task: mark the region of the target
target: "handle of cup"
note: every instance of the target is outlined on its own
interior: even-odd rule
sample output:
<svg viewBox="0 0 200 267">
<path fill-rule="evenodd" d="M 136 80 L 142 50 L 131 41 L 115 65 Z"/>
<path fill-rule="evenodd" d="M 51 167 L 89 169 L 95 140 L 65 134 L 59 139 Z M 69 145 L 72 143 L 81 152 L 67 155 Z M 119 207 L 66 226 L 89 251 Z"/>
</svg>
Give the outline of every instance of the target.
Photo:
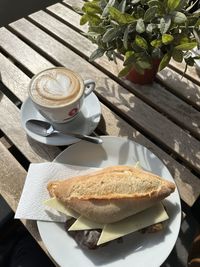
<svg viewBox="0 0 200 267">
<path fill-rule="evenodd" d="M 86 80 L 84 81 L 85 89 L 85 93 L 84 91 L 85 97 L 91 94 L 94 89 L 96 84 L 95 83 L 93 80 L 89 79 L 90 80 Z"/>
</svg>

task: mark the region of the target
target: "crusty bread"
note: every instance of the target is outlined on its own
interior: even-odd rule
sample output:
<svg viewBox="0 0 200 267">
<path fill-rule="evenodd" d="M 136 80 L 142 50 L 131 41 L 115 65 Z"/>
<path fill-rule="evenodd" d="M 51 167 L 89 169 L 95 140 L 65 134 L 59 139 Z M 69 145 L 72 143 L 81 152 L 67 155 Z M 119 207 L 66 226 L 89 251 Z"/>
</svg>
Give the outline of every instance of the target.
<svg viewBox="0 0 200 267">
<path fill-rule="evenodd" d="M 165 198 L 175 190 L 175 184 L 166 180 L 165 180 L 158 176 L 140 169 L 128 166 L 111 166 L 87 175 L 74 177 L 72 178 L 60 181 L 50 182 L 47 187 L 51 196 L 54 196 L 70 208 L 83 215 L 91 220 L 101 223 L 110 223 L 118 221 L 132 215 L 145 209 L 157 202 Z"/>
</svg>

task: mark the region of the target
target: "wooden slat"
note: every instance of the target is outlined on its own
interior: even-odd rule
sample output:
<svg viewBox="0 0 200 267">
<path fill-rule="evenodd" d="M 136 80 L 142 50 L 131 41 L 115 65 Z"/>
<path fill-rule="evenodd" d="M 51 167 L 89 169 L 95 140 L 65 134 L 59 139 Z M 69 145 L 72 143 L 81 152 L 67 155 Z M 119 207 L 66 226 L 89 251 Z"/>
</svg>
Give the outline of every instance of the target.
<svg viewBox="0 0 200 267">
<path fill-rule="evenodd" d="M 51 64 L 44 58 L 40 56 L 37 52 L 32 50 L 29 46 L 24 43 L 21 42 L 18 37 L 17 37 L 8 31 L 3 27 L 1 28 L 0 29 L 0 36 L 1 34 L 0 43 L 0 47 L 4 49 L 6 52 L 10 54 L 10 55 L 15 54 L 15 59 L 20 63 L 25 62 L 24 66 L 25 65 L 33 72 L 38 72 L 38 63 L 40 63 L 40 66 L 46 66 L 45 68 L 48 68 Z M 10 39 L 14 40 L 10 44 Z M 20 50 L 15 47 L 19 47 L 20 45 Z"/>
<path fill-rule="evenodd" d="M 177 74 L 175 71 L 170 71 L 170 73 L 167 67 L 157 74 L 157 76 L 164 84 L 170 88 L 170 91 L 174 93 L 180 97 L 186 100 L 192 105 L 198 109 L 200 108 L 200 87 L 196 84 L 192 83 L 191 81 L 184 77 L 182 79 L 182 76 Z"/>
<path fill-rule="evenodd" d="M 1 171 L 0 180 L 1 187 L 0 188 L 0 192 L 9 204 L 14 211 L 16 210 L 21 194 L 23 188 L 24 180 L 26 176 L 26 172 L 23 168 L 9 152 L 5 146 L 0 142 L 0 167 Z"/>
<path fill-rule="evenodd" d="M 0 168 L 1 172 L 0 177 L 0 193 L 14 211 L 16 211 L 17 206 L 20 198 L 24 183 L 26 175 L 26 171 L 23 168 L 13 156 L 9 152 L 5 146 L 0 142 Z M 26 227 L 34 238 L 37 240 L 41 247 L 45 250 L 44 246 L 41 241 L 41 239 L 35 222 L 26 223 L 28 222 L 24 220 L 22 222 L 24 223 Z"/>
<path fill-rule="evenodd" d="M 137 98 L 129 93 L 122 87 L 100 71 L 85 61 L 79 56 L 31 23 L 24 19 L 22 19 L 12 24 L 12 27 L 25 38 L 38 47 L 59 63 L 80 73 L 83 78 L 93 78 L 97 84 L 96 91 L 104 100 L 112 104 L 113 108 L 126 115 L 130 122 L 135 123 L 149 135 L 150 135 L 158 141 L 164 146 L 177 154 L 181 159 L 189 164 L 198 171 L 200 170 L 200 163 L 199 159 L 200 155 L 199 144 L 196 140 L 173 123 Z M 12 42 L 11 38 L 10 42 Z"/>
<path fill-rule="evenodd" d="M 6 149 L 10 149 L 12 146 L 12 144 L 9 139 L 5 136 L 4 136 L 0 138 L 0 142 L 3 144 Z"/>
<path fill-rule="evenodd" d="M 178 75 L 175 71 L 173 71 L 168 67 L 159 73 L 162 75 L 158 75 L 158 78 L 163 81 L 164 81 L 164 85 L 165 85 L 170 88 L 170 90 L 176 94 L 180 95 L 182 98 L 190 102 L 190 103 L 198 108 L 200 107 L 200 87 L 185 78 L 181 79 L 182 75 Z M 70 17 L 70 21 L 67 22 L 71 23 L 70 22 L 78 29 L 83 31 L 87 31 L 87 26 L 86 28 L 85 24 L 83 29 L 80 25 L 80 15 L 76 13 L 72 10 L 67 9 L 64 5 L 63 5 L 59 3 L 56 4 L 51 6 L 47 8 L 47 9 L 55 14 L 59 17 L 65 20 L 66 20 L 66 12 Z M 68 0 L 64 1 L 67 5 L 72 6 L 74 5 L 72 0 Z M 173 83 L 172 84 L 170 78 L 169 80 L 169 74 L 173 79 Z M 79 3 L 84 2 L 82 1 L 77 1 L 76 4 Z M 197 76 L 196 79 L 198 79 Z"/>
<path fill-rule="evenodd" d="M 0 63 L 1 61 L 0 67 L 1 79 L 5 86 L 11 90 L 22 102 L 28 97 L 28 85 L 30 80 L 28 76 L 21 71 L 7 58 L 0 53 Z"/>
<path fill-rule="evenodd" d="M 0 63 L 1 61 L 0 68 L 1 78 L 2 82 L 7 86 L 5 87 L 9 88 L 23 103 L 25 100 L 28 96 L 28 87 L 30 80 L 30 78 L 16 66 L 7 58 L 3 55 L 0 52 Z M 34 60 L 33 61 L 33 65 L 31 66 L 29 62 L 25 66 L 29 69 L 30 67 L 30 71 L 36 71 L 32 73 L 35 73 L 45 69 L 49 67 L 50 67 L 54 66 L 50 63 L 49 62 L 48 66 L 46 61 L 43 65 L 44 59 L 40 56 L 42 59 L 39 64 L 35 64 Z M 34 59 L 34 51 L 33 49 L 28 49 L 27 54 L 29 51 L 29 58 Z M 26 64 L 26 59 L 23 61 Z M 16 53 L 20 52 L 21 51 L 17 51 Z"/>
<path fill-rule="evenodd" d="M 190 79 L 195 83 L 199 85 L 200 85 L 200 76 L 197 70 L 196 66 L 192 67 L 188 66 L 187 69 L 187 70 L 184 76 L 188 78 L 189 79 Z M 183 63 L 179 63 L 173 60 L 171 60 L 170 63 L 170 67 L 171 67 L 181 74 L 181 76 L 184 72 L 185 68 L 185 64 Z"/>
<path fill-rule="evenodd" d="M 135 93 L 143 99 L 150 102 L 155 107 L 169 116 L 176 122 L 190 131 L 196 136 L 200 138 L 200 113 L 191 106 L 186 103 L 163 88 L 163 87 L 156 83 L 152 86 L 144 86 L 134 85 L 127 81 L 126 84 L 130 86 L 130 90 Z M 28 16 L 33 20 L 62 40 L 74 47 L 78 50 L 82 52 L 88 59 L 93 50 L 97 47 L 91 43 L 88 39 L 74 31 L 58 20 L 43 11 L 40 11 Z M 106 70 L 115 75 L 117 75 L 119 69 L 122 68 L 122 63 L 120 60 L 117 67 L 115 63 L 110 62 L 104 57 L 97 60 L 98 65 L 102 67 Z M 65 21 L 70 22 L 72 16 L 68 16 L 68 11 L 72 11 L 64 7 L 66 11 L 64 16 Z M 159 91 L 159 98 L 157 96 Z"/>
<path fill-rule="evenodd" d="M 20 118 L 20 113 L 18 108 L 5 96 L 3 96 L 1 100 L 0 109 L 1 116 L 0 117 L 0 128 L 4 133 L 12 142 L 19 150 L 30 162 L 39 162 L 50 161 L 54 159 L 61 151 L 59 148 L 54 148 L 51 146 L 44 145 L 37 142 L 29 138 L 27 139 L 26 133 L 25 132 L 22 128 Z"/>
</svg>

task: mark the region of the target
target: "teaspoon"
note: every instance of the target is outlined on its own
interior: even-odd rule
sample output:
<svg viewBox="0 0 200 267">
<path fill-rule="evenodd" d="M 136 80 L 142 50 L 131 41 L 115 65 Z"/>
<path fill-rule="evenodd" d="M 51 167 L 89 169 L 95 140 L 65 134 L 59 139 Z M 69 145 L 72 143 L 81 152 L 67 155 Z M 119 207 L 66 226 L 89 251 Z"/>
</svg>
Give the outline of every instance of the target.
<svg viewBox="0 0 200 267">
<path fill-rule="evenodd" d="M 33 119 L 26 121 L 26 125 L 27 129 L 34 133 L 44 137 L 47 137 L 51 135 L 56 133 L 58 134 L 62 134 L 80 139 L 97 144 L 100 144 L 104 141 L 98 137 L 94 137 L 82 134 L 71 132 L 69 132 L 65 131 L 64 133 L 55 129 L 54 128 L 49 122 Z"/>
</svg>

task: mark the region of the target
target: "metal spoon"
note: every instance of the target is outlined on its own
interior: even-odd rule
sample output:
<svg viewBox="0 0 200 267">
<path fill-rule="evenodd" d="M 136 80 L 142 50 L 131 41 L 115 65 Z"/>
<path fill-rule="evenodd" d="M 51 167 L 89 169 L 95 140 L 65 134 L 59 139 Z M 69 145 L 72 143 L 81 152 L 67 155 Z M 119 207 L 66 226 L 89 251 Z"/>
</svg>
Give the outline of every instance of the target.
<svg viewBox="0 0 200 267">
<path fill-rule="evenodd" d="M 65 131 L 64 133 L 55 129 L 54 128 L 49 122 L 33 119 L 26 121 L 26 125 L 27 129 L 34 133 L 44 137 L 46 137 L 56 133 L 60 133 L 68 136 L 72 136 L 76 138 L 80 139 L 97 144 L 100 144 L 104 141 L 98 137 L 94 137 L 82 134 L 70 132 Z"/>
</svg>

